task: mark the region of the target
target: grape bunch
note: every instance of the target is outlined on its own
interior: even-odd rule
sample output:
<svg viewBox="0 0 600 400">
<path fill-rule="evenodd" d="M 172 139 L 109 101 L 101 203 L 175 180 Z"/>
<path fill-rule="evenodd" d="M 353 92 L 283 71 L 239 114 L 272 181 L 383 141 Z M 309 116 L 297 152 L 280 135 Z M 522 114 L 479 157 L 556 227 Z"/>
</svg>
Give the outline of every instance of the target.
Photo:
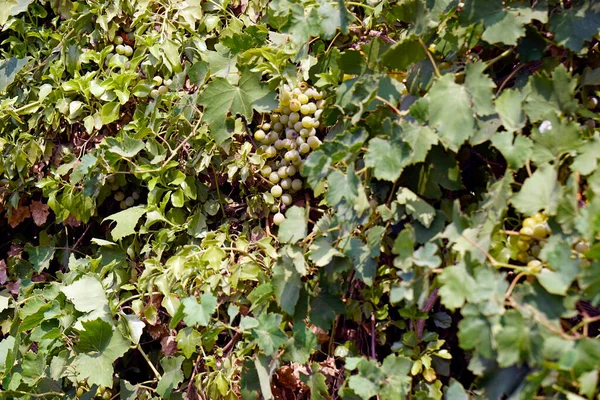
<svg viewBox="0 0 600 400">
<path fill-rule="evenodd" d="M 542 264 L 538 258 L 540 251 L 544 247 L 546 238 L 553 233 L 547 221 L 548 217 L 541 213 L 537 213 L 523 220 L 521 229 L 519 231 L 520 236 L 515 236 L 511 237 L 515 246 L 518 250 L 516 258 L 521 263 L 526 264 L 529 269 L 536 273 L 541 272 Z"/>
<path fill-rule="evenodd" d="M 253 135 L 258 147 L 256 153 L 262 156 L 266 161 L 259 173 L 271 183 L 270 193 L 276 201 L 270 210 L 275 214 L 272 221 L 279 226 L 285 218 L 281 211 L 282 206 L 289 206 L 293 200 L 292 195 L 303 188 L 303 183 L 299 175 L 306 157 L 322 143 L 318 136 L 320 124 L 320 119 L 325 103 L 322 93 L 312 88 L 305 82 L 299 82 L 295 88 L 285 84 L 280 94 L 279 107 L 272 112 L 269 119 L 258 126 Z"/>
<path fill-rule="evenodd" d="M 113 196 L 114 200 L 118 202 L 121 209 L 126 209 L 133 206 L 136 201 L 140 199 L 139 192 L 133 191 L 128 197 L 122 189 L 121 191 L 121 185 L 117 181 L 114 175 L 109 175 L 106 177 L 106 181 L 113 192 L 115 192 Z"/>
</svg>

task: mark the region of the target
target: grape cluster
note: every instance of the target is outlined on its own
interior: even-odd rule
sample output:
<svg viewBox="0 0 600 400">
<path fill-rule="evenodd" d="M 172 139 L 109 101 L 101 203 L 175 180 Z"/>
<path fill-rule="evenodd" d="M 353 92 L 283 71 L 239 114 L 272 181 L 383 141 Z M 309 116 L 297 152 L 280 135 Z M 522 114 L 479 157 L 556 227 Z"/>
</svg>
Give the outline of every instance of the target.
<svg viewBox="0 0 600 400">
<path fill-rule="evenodd" d="M 260 124 L 254 132 L 253 136 L 258 146 L 257 153 L 267 160 L 264 166 L 258 172 L 272 184 L 270 192 L 277 202 L 270 210 L 275 214 L 272 221 L 279 226 L 285 218 L 281 211 L 281 207 L 290 205 L 292 201 L 292 194 L 302 189 L 304 183 L 297 174 L 301 171 L 305 158 L 322 144 L 318 136 L 318 130 L 320 126 L 320 119 L 325 103 L 322 93 L 312 88 L 305 82 L 299 82 L 295 88 L 285 84 L 280 94 L 279 107 L 271 113 L 269 120 Z"/>
<path fill-rule="evenodd" d="M 172 79 L 168 79 L 162 80 L 164 79 L 160 76 L 154 76 L 152 80 L 153 85 L 157 88 L 153 89 L 150 94 L 153 99 L 157 99 L 158 95 L 163 95 L 169 92 L 169 87 L 172 83 Z"/>
<path fill-rule="evenodd" d="M 524 219 L 522 223 L 522 227 L 519 231 L 520 235 L 514 244 L 518 250 L 516 258 L 521 263 L 526 264 L 529 269 L 536 273 L 540 272 L 542 268 L 542 264 L 538 257 L 541 250 L 544 246 L 545 240 L 552 232 L 547 220 L 547 216 L 541 213 L 537 213 L 532 216 Z"/>
<path fill-rule="evenodd" d="M 121 187 L 113 175 L 109 175 L 106 177 L 106 181 L 109 185 L 111 189 L 115 192 L 113 196 L 114 200 L 120 203 L 119 204 L 121 209 L 126 209 L 133 206 L 137 200 L 139 200 L 140 196 L 138 192 L 134 191 L 127 197 L 125 193 L 121 188 Z"/>
</svg>

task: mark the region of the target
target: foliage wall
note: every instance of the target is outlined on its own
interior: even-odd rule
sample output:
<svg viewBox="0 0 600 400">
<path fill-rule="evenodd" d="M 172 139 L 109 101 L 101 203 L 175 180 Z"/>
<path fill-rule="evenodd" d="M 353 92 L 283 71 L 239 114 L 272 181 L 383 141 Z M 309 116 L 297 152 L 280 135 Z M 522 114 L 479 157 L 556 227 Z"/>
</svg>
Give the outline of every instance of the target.
<svg viewBox="0 0 600 400">
<path fill-rule="evenodd" d="M 405 0 L 398 1 L 260 0 L 86 0 L 8 0 L 0 6 L 0 392 L 2 398 L 327 399 L 598 398 L 600 271 L 600 149 L 598 91 L 600 84 L 600 5 L 597 1 Z"/>
</svg>

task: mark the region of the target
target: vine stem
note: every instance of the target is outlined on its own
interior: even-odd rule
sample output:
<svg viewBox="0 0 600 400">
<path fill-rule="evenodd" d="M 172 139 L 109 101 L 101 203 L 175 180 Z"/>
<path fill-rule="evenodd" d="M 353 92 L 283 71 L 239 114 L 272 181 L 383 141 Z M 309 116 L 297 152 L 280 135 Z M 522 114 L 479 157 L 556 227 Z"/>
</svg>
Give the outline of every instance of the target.
<svg viewBox="0 0 600 400">
<path fill-rule="evenodd" d="M 485 67 L 484 70 L 488 69 L 490 67 L 498 61 L 504 58 L 509 55 L 513 52 L 513 49 L 511 48 L 502 53 L 498 56 L 492 59 L 485 63 Z"/>
<path fill-rule="evenodd" d="M 464 235 L 462 233 L 461 236 L 471 244 L 485 255 L 491 264 L 495 267 L 500 267 L 512 269 L 521 272 L 526 269 L 524 267 L 500 262 L 495 259 L 491 254 L 482 248 L 476 243 Z"/>
<path fill-rule="evenodd" d="M 425 52 L 429 59 L 434 69 L 434 71 L 438 79 L 441 78 L 441 75 L 437 65 L 431 53 L 421 38 L 419 37 L 418 39 L 420 44 L 421 44 L 425 51 Z"/>
<path fill-rule="evenodd" d="M 156 377 L 157 377 L 158 380 L 162 379 L 162 377 L 158 370 L 156 368 L 147 355 L 143 350 L 141 346 L 139 344 L 135 347 L 137 347 L 137 350 L 141 353 L 143 357 L 146 361 Z"/>
<path fill-rule="evenodd" d="M 514 278 L 509 287 L 505 295 L 506 298 L 510 297 L 515 287 L 518 282 L 522 277 L 527 275 L 527 273 L 523 272 L 521 272 Z"/>
</svg>

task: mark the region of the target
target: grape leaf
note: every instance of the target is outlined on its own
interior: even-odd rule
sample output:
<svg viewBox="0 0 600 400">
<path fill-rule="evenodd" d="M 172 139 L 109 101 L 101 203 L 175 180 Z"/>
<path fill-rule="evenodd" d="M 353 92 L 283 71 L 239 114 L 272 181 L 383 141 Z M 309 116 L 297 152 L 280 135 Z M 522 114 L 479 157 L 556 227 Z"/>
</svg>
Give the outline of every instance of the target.
<svg viewBox="0 0 600 400">
<path fill-rule="evenodd" d="M 88 319 L 95 319 L 100 318 L 106 321 L 111 321 L 111 316 L 107 296 L 101 282 L 94 276 L 84 276 L 78 280 L 69 285 L 61 287 L 61 291 L 74 305 L 77 310 L 84 313 L 89 313 Z"/>
<path fill-rule="evenodd" d="M 575 6 L 569 9 L 562 9 L 561 7 L 559 12 L 555 12 L 550 19 L 550 29 L 555 35 L 555 39 L 557 43 L 575 52 L 581 52 L 584 48 L 584 42 L 592 40 L 592 37 L 600 32 L 600 4 L 595 1 L 589 0 L 584 0 L 579 6 Z"/>
<path fill-rule="evenodd" d="M 474 64 L 468 64 L 466 69 L 465 86 L 471 95 L 474 109 L 478 115 L 485 116 L 492 115 L 495 111 L 492 102 L 493 96 L 493 90 L 496 86 L 489 76 L 485 75 L 484 71 L 487 67 L 485 63 L 481 62 L 478 62 Z"/>
<path fill-rule="evenodd" d="M 163 370 L 163 374 L 156 388 L 156 393 L 162 398 L 168 399 L 172 391 L 183 381 L 184 377 L 181 367 L 185 357 L 183 356 L 179 356 L 175 357 L 166 357 L 161 359 L 160 363 Z"/>
<path fill-rule="evenodd" d="M 146 212 L 145 206 L 135 206 L 107 217 L 102 221 L 116 221 L 116 226 L 112 229 L 111 234 L 113 240 L 117 241 L 125 237 L 135 233 L 135 228 L 139 220 Z"/>
<path fill-rule="evenodd" d="M 217 310 L 217 298 L 210 293 L 206 293 L 201 296 L 201 300 L 200 305 L 195 297 L 187 297 L 181 301 L 184 307 L 184 320 L 188 326 L 196 325 L 203 326 L 207 326 L 213 313 Z"/>
<path fill-rule="evenodd" d="M 521 189 L 511 200 L 512 203 L 517 210 L 525 215 L 532 215 L 538 211 L 543 210 L 550 215 L 553 215 L 556 210 L 562 191 L 561 187 L 557 181 L 557 173 L 552 166 L 545 165 L 538 168 L 532 176 L 526 179 Z"/>
<path fill-rule="evenodd" d="M 309 248 L 309 253 L 308 255 L 309 259 L 315 263 L 315 265 L 323 267 L 330 263 L 334 256 L 339 256 L 337 257 L 343 256 L 343 254 L 330 245 L 330 241 L 324 237 L 320 237 L 313 242 Z"/>
<path fill-rule="evenodd" d="M 458 264 L 446 267 L 438 277 L 441 284 L 439 292 L 442 304 L 446 307 L 451 310 L 462 307 L 469 295 L 471 288 L 475 286 L 476 283 L 472 276 L 466 270 L 465 264 L 462 262 Z"/>
<path fill-rule="evenodd" d="M 399 204 L 405 205 L 407 213 L 409 214 L 427 228 L 431 225 L 435 216 L 435 209 L 409 189 L 405 188 L 400 188 L 397 193 L 397 200 Z"/>
<path fill-rule="evenodd" d="M 365 155 L 365 165 L 374 169 L 374 175 L 377 179 L 395 182 L 399 177 L 407 160 L 407 156 L 409 151 L 406 147 L 391 141 L 379 138 L 375 138 L 369 141 L 367 153 Z"/>
<path fill-rule="evenodd" d="M 292 206 L 286 213 L 286 217 L 279 227 L 278 238 L 283 243 L 293 243 L 305 238 L 306 234 L 306 226 L 307 222 L 306 218 L 306 210 L 300 207 Z"/>
<path fill-rule="evenodd" d="M 272 355 L 283 345 L 287 342 L 287 337 L 284 332 L 280 329 L 279 325 L 281 324 L 282 316 L 278 314 L 264 312 L 259 315 L 258 320 L 259 325 L 252 330 L 252 335 L 256 340 L 260 348 L 264 351 L 266 355 Z"/>
<path fill-rule="evenodd" d="M 493 136 L 491 142 L 503 155 L 511 169 L 516 170 L 520 169 L 530 158 L 532 153 L 533 145 L 532 141 L 527 137 L 519 135 L 514 135 L 506 130 L 502 132 L 499 132 Z"/>
<path fill-rule="evenodd" d="M 297 249 L 290 246 L 286 246 L 280 251 L 280 255 L 273 269 L 272 283 L 277 302 L 286 313 L 293 315 L 302 285 L 301 278 L 301 272 L 306 273 L 303 254 Z M 301 271 L 299 271 L 295 264 L 300 264 Z"/>
<path fill-rule="evenodd" d="M 579 261 L 575 258 L 571 258 L 571 249 L 568 243 L 556 236 L 552 236 L 548 241 L 540 253 L 540 258 L 549 263 L 550 269 L 543 270 L 540 274 L 535 275 L 540 284 L 550 293 L 564 296 L 571 285 L 578 275 L 580 271 Z"/>
<path fill-rule="evenodd" d="M 97 385 L 107 387 L 112 387 L 113 383 L 112 377 L 114 372 L 113 363 L 116 359 L 124 355 L 129 348 L 129 344 L 122 336 L 119 331 L 114 329 L 110 324 L 103 320 L 97 319 L 82 322 L 82 329 L 78 330 L 79 334 L 79 341 L 76 347 L 77 355 L 74 362 L 78 380 L 86 380 L 89 385 Z"/>
<path fill-rule="evenodd" d="M 525 126 L 526 118 L 522 105 L 523 97 L 520 91 L 516 90 L 504 90 L 500 96 L 495 101 L 496 110 L 505 128 L 509 132 L 520 131 Z"/>
<path fill-rule="evenodd" d="M 404 70 L 411 65 L 420 61 L 427 57 L 425 50 L 419 41 L 414 39 L 409 39 L 396 43 L 385 52 L 382 56 L 382 62 L 385 67 L 394 70 Z"/>
<path fill-rule="evenodd" d="M 437 129 L 437 132 L 445 146 L 456 152 L 462 144 L 474 134 L 474 129 L 475 121 L 471 107 L 471 100 L 466 88 L 455 83 L 453 74 L 447 74 L 434 83 L 429 93 L 429 116 L 431 125 Z M 452 99 L 451 104 L 447 99 Z"/>
<path fill-rule="evenodd" d="M 534 122 L 540 121 L 550 113 L 572 114 L 577 109 L 577 103 L 574 97 L 574 91 L 577 85 L 577 80 L 573 78 L 563 65 L 559 65 L 552 73 L 551 77 L 539 73 L 530 77 L 526 87 L 524 88 L 525 100 L 524 110 L 531 121 Z"/>
<path fill-rule="evenodd" d="M 28 62 L 28 58 L 26 57 L 20 59 L 13 57 L 7 59 L 0 62 L 0 92 L 4 91 L 14 80 L 18 72 L 21 71 Z M 4 17 L 0 11 L 0 20 Z M 6 21 L 5 19 L 3 23 L 1 20 L 0 25 L 3 25 Z M 5 12 L 7 7 L 2 7 Z M 26 0 L 27 4 L 32 1 Z"/>
</svg>

